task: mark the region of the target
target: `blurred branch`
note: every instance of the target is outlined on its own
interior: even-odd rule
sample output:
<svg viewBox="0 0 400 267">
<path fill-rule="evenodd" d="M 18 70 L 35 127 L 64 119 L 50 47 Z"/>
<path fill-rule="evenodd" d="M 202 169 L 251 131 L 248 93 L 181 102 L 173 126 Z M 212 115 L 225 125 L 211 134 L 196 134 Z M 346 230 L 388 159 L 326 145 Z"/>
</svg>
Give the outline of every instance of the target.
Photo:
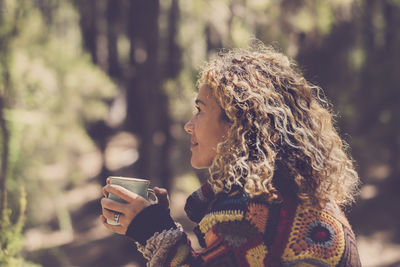
<svg viewBox="0 0 400 267">
<path fill-rule="evenodd" d="M 2 12 L 0 19 L 0 76 L 0 87 L 0 121 L 1 153 L 0 187 L 0 220 L 4 219 L 3 218 L 4 212 L 7 207 L 6 179 L 8 170 L 9 140 L 9 133 L 6 125 L 6 121 L 4 117 L 4 110 L 5 108 L 7 95 L 9 91 L 9 86 L 10 78 L 8 64 L 9 57 L 8 53 L 8 49 L 11 36 L 16 32 L 15 28 L 12 24 L 11 31 L 7 24 L 6 12 L 9 12 L 4 2 L 0 0 L 0 12 Z"/>
<path fill-rule="evenodd" d="M 1 159 L 0 182 L 0 220 L 2 220 L 4 212 L 7 207 L 7 193 L 5 184 L 7 175 L 8 167 L 8 163 L 9 145 L 8 147 L 9 139 L 9 133 L 7 128 L 3 110 L 5 105 L 3 96 L 4 92 L 0 96 L 0 120 L 1 152 Z"/>
</svg>

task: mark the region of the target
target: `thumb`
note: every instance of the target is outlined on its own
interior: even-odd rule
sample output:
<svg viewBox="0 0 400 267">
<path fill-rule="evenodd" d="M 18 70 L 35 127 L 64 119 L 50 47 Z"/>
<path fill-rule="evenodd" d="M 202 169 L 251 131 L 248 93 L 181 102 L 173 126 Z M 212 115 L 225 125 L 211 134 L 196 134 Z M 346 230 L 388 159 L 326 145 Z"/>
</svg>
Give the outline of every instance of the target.
<svg viewBox="0 0 400 267">
<path fill-rule="evenodd" d="M 158 199 L 158 203 L 168 208 L 169 206 L 169 198 L 167 190 L 163 188 L 154 187 L 154 191 Z"/>
</svg>

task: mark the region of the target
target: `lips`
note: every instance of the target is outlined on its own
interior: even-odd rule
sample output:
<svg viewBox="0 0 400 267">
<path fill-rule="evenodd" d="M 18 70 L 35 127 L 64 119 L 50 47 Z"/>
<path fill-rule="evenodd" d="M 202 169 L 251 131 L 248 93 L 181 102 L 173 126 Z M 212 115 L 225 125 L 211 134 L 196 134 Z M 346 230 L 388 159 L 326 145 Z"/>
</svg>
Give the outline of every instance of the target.
<svg viewBox="0 0 400 267">
<path fill-rule="evenodd" d="M 190 149 L 191 147 L 191 149 L 197 146 L 198 144 L 198 143 L 192 140 L 191 143 Z"/>
</svg>

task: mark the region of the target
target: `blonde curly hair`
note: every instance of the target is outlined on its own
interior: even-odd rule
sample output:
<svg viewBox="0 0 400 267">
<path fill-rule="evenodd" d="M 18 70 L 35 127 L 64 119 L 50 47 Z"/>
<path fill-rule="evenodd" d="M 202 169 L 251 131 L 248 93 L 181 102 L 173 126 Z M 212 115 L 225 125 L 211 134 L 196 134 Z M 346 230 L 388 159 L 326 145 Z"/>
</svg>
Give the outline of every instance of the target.
<svg viewBox="0 0 400 267">
<path fill-rule="evenodd" d="M 340 138 L 333 125 L 333 116 L 321 88 L 306 81 L 295 64 L 284 55 L 270 48 L 258 43 L 249 48 L 221 52 L 218 57 L 206 64 L 202 69 L 198 83 L 208 85 L 222 110 L 223 118 L 231 124 L 226 140 L 218 145 L 217 154 L 209 170 L 210 174 L 209 180 L 215 192 L 229 192 L 234 184 L 241 186 L 252 197 L 265 195 L 269 202 L 279 201 L 281 193 L 289 188 L 301 201 L 322 205 L 332 200 L 342 205 L 351 203 L 357 190 L 359 178 L 351 159 L 346 153 L 347 146 Z"/>
</svg>

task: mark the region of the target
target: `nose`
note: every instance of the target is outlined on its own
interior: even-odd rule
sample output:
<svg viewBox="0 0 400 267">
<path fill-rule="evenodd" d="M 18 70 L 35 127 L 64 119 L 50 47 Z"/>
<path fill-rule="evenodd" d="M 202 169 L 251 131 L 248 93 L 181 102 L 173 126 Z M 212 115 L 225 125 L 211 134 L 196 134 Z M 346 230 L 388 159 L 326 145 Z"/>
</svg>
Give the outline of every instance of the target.
<svg viewBox="0 0 400 267">
<path fill-rule="evenodd" d="M 194 127 L 193 120 L 192 118 L 191 120 L 190 120 L 184 125 L 184 129 L 187 133 L 192 134 L 193 132 Z"/>
</svg>

